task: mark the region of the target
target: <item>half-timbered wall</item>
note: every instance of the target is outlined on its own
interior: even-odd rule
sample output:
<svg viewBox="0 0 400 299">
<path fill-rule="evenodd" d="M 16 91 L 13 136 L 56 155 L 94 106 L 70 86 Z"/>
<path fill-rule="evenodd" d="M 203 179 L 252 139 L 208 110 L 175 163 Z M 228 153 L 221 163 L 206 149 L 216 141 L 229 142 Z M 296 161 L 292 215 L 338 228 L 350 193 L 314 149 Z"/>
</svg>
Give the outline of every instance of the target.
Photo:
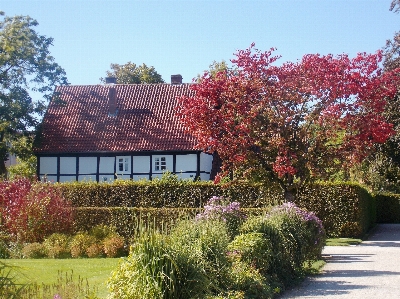
<svg viewBox="0 0 400 299">
<path fill-rule="evenodd" d="M 107 154 L 97 154 L 91 155 L 87 154 L 43 155 L 38 155 L 38 175 L 42 180 L 45 178 L 50 181 L 59 182 L 90 180 L 88 181 L 112 181 L 117 178 L 138 180 L 143 179 L 151 179 L 162 176 L 164 172 L 168 171 L 177 175 L 183 179 L 192 179 L 199 178 L 202 180 L 209 180 L 212 164 L 212 155 L 207 154 L 200 152 L 148 152 L 150 153 L 130 154 L 122 153 L 113 155 Z"/>
</svg>

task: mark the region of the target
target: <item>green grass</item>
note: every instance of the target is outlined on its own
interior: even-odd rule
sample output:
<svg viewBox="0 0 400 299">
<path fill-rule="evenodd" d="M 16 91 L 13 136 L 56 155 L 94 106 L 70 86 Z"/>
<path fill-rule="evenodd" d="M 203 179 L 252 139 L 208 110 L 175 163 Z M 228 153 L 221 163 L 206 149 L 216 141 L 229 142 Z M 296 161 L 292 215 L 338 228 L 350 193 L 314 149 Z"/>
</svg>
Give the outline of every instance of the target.
<svg viewBox="0 0 400 299">
<path fill-rule="evenodd" d="M 120 259 L 116 258 L 98 258 L 100 259 L 91 258 L 89 259 L 12 259 L 0 260 L 8 265 L 16 267 L 16 282 L 24 284 L 35 283 L 49 285 L 56 283 L 61 271 L 63 273 L 70 274 L 73 270 L 73 281 L 78 281 L 79 278 L 85 280 L 86 285 L 86 278 L 91 289 L 96 288 L 98 297 L 105 298 L 108 292 L 107 290 L 106 283 L 107 279 L 111 276 L 111 272 L 117 267 Z"/>
<path fill-rule="evenodd" d="M 361 243 L 362 241 L 361 239 L 347 238 L 328 238 L 326 242 L 326 246 L 344 246 L 357 245 Z"/>
</svg>

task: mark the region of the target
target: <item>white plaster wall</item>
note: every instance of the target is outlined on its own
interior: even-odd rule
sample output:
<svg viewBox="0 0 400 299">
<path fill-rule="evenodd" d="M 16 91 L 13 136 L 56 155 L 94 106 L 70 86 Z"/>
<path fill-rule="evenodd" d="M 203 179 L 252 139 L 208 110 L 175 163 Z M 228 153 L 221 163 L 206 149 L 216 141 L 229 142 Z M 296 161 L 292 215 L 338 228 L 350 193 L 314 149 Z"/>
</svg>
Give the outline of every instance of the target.
<svg viewBox="0 0 400 299">
<path fill-rule="evenodd" d="M 114 173 L 114 167 L 115 157 L 100 157 L 100 161 L 99 170 L 100 173 Z"/>
<path fill-rule="evenodd" d="M 195 172 L 189 173 L 179 173 L 177 172 L 176 174 L 178 178 L 183 179 L 189 179 L 194 180 L 196 176 L 196 173 Z"/>
<path fill-rule="evenodd" d="M 132 157 L 133 161 L 133 168 L 132 172 L 135 173 L 149 173 L 150 171 L 150 156 L 134 156 Z"/>
<path fill-rule="evenodd" d="M 40 165 L 40 175 L 49 174 L 56 174 L 57 172 L 57 158 L 55 157 L 40 157 L 39 161 Z"/>
<path fill-rule="evenodd" d="M 76 174 L 76 157 L 60 157 L 60 174 Z"/>
<path fill-rule="evenodd" d="M 197 154 L 188 154 L 186 155 L 176 155 L 176 171 L 177 173 L 181 172 L 190 171 L 196 171 L 197 165 Z"/>
<path fill-rule="evenodd" d="M 213 156 L 210 154 L 209 154 L 202 152 L 200 155 L 200 171 L 204 171 L 211 172 L 212 166 Z"/>
<path fill-rule="evenodd" d="M 210 179 L 210 174 L 204 173 L 200 173 L 200 177 L 201 181 L 209 181 Z"/>
<path fill-rule="evenodd" d="M 79 160 L 79 174 L 95 174 L 97 170 L 97 157 L 80 157 Z"/>
<path fill-rule="evenodd" d="M 173 156 L 171 155 L 153 155 L 152 157 L 153 169 L 153 173 L 161 174 L 162 176 L 162 173 L 168 171 L 172 172 L 173 170 Z M 164 157 L 166 157 L 166 170 L 155 171 L 155 159 L 159 157 L 159 158 Z"/>
</svg>

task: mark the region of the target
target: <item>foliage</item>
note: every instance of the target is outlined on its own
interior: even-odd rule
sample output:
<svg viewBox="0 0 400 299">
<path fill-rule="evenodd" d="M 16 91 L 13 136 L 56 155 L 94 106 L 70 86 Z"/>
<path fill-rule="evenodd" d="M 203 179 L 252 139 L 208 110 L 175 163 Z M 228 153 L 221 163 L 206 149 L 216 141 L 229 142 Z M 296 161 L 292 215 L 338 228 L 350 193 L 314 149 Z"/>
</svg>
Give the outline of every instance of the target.
<svg viewBox="0 0 400 299">
<path fill-rule="evenodd" d="M 128 258 L 121 263 L 108 282 L 111 293 L 110 298 L 271 298 L 304 274 L 307 268 L 305 263 L 320 257 L 325 235 L 320 221 L 314 214 L 299 208 L 293 204 L 278 206 L 266 215 L 249 217 L 231 241 L 228 231 L 227 222 L 220 217 L 221 213 L 220 207 L 230 207 L 230 202 L 221 203 L 219 198 L 218 206 L 194 219 L 181 221 L 168 233 L 161 234 L 153 230 L 139 230 L 143 233 L 135 238 Z M 235 213 L 242 212 L 238 209 Z"/>
<path fill-rule="evenodd" d="M 13 147 L 13 143 L 23 136 L 29 136 L 28 130 L 32 130 L 38 123 L 40 115 L 44 113 L 46 101 L 50 99 L 54 86 L 68 83 L 64 71 L 54 60 L 50 54 L 49 49 L 54 39 L 38 34 L 34 29 L 39 23 L 28 16 L 20 16 L 8 17 L 1 13 L 4 17 L 0 24 L 0 129 L 0 161 L 4 161 L 8 152 L 13 153 L 17 147 Z M 44 100 L 33 100 L 30 92 L 38 92 L 44 94 Z M 5 164 L 0 162 L 0 175 L 5 173 Z"/>
<path fill-rule="evenodd" d="M 251 217 L 245 222 L 241 228 L 241 234 L 230 245 L 230 251 L 237 260 L 255 265 L 258 270 L 265 276 L 270 278 L 273 286 L 280 289 L 291 285 L 305 274 L 305 264 L 303 263 L 318 259 L 324 246 L 325 234 L 320 221 L 314 214 L 301 209 L 291 203 L 275 207 L 269 214 L 263 216 Z"/>
<path fill-rule="evenodd" d="M 70 236 L 69 236 L 65 234 L 57 233 L 53 233 L 48 237 L 44 240 L 43 245 L 44 246 L 46 251 L 47 257 L 52 258 L 67 258 L 71 257 L 69 242 L 70 244 Z"/>
<path fill-rule="evenodd" d="M 102 243 L 104 248 L 104 253 L 110 258 L 120 257 L 125 255 L 124 247 L 125 243 L 124 238 L 118 235 L 112 235 L 104 239 Z"/>
<path fill-rule="evenodd" d="M 379 193 L 374 195 L 376 201 L 377 209 L 377 223 L 400 223 L 400 194 Z"/>
<path fill-rule="evenodd" d="M 354 181 L 360 181 L 373 192 L 385 192 L 400 193 L 400 155 L 396 154 L 390 154 L 388 151 L 389 148 L 393 148 L 391 143 L 392 139 L 386 142 L 382 147 L 379 147 L 378 152 L 366 159 L 363 163 L 352 170 L 352 177 Z"/>
<path fill-rule="evenodd" d="M 232 61 L 236 69 L 219 72 L 214 76 L 209 73 L 204 74 L 199 83 L 190 87 L 196 92 L 194 97 L 183 96 L 179 100 L 178 114 L 186 127 L 198 140 L 197 147 L 211 153 L 217 152 L 222 159 L 224 175 L 232 170 L 237 177 L 248 177 L 277 182 L 286 193 L 288 199 L 293 201 L 293 184 L 315 178 L 323 178 L 343 167 L 348 167 L 359 162 L 371 152 L 375 143 L 382 143 L 393 134 L 392 126 L 382 117 L 387 97 L 392 97 L 396 91 L 396 77 L 394 72 L 387 71 L 383 73 L 379 66 L 382 59 L 382 53 L 370 54 L 361 53 L 351 60 L 345 53 L 336 57 L 332 55 L 305 55 L 298 63 L 287 62 L 279 66 L 271 65 L 279 58 L 272 56 L 274 49 L 266 52 L 254 50 L 254 43 L 249 49 L 238 51 Z"/>
<path fill-rule="evenodd" d="M 25 286 L 17 283 L 16 282 L 16 274 L 15 268 L 14 268 L 7 264 L 2 262 L 0 262 L 0 297 L 6 299 L 15 299 L 20 298 L 20 294 L 24 287 Z"/>
<path fill-rule="evenodd" d="M 9 166 L 7 169 L 8 173 L 8 177 L 11 181 L 19 177 L 23 177 L 27 178 L 32 179 L 32 180 L 36 178 L 36 174 L 37 160 L 36 156 L 31 156 L 25 160 L 20 159 L 22 158 L 17 157 L 17 164 Z"/>
<path fill-rule="evenodd" d="M 159 179 L 152 181 L 140 181 L 118 180 L 111 183 L 83 182 L 72 182 L 55 184 L 61 191 L 65 199 L 70 200 L 75 207 L 130 207 L 153 208 L 196 208 L 203 207 L 206 202 L 213 196 L 221 196 L 240 203 L 242 207 L 248 208 L 263 207 L 279 204 L 283 199 L 281 190 L 272 186 L 267 186 L 260 184 L 255 184 L 246 182 L 232 183 L 228 185 L 218 184 L 214 184 L 211 182 L 195 182 L 172 179 Z"/>
<path fill-rule="evenodd" d="M 70 208 L 70 203 L 63 198 L 59 191 L 50 184 L 46 183 L 32 183 L 28 178 L 20 178 L 12 181 L 6 181 L 0 182 L 0 203 L 3 222 L 8 231 L 14 239 L 20 242 L 34 242 L 41 241 L 47 236 L 54 232 L 68 232 L 72 223 L 72 211 Z"/>
<path fill-rule="evenodd" d="M 72 239 L 70 244 L 71 256 L 74 258 L 83 257 L 87 257 L 87 249 L 91 246 L 96 243 L 96 239 L 92 236 L 87 233 L 77 233 Z"/>
<path fill-rule="evenodd" d="M 204 206 L 204 211 L 196 215 L 196 220 L 210 220 L 214 219 L 221 220 L 225 222 L 228 229 L 229 235 L 233 238 L 238 232 L 239 227 L 242 223 L 246 217 L 245 213 L 240 209 L 240 203 L 236 202 L 230 202 L 222 197 L 213 196 Z"/>
<path fill-rule="evenodd" d="M 371 194 L 364 188 L 358 184 L 338 182 L 339 183 L 320 183 L 306 185 L 299 189 L 295 203 L 300 207 L 314 212 L 322 222 L 328 236 L 331 237 L 362 237 L 375 224 L 376 218 L 376 206 L 375 201 Z"/>
<path fill-rule="evenodd" d="M 43 258 L 47 256 L 45 249 L 45 247 L 40 243 L 35 242 L 33 243 L 29 243 L 25 245 L 22 249 L 22 252 L 23 258 Z"/>
<path fill-rule="evenodd" d="M 117 84 L 141 84 L 145 83 L 149 84 L 160 83 L 165 83 L 160 74 L 158 74 L 153 66 L 149 67 L 145 64 L 139 65 L 139 66 L 131 62 L 127 62 L 127 63 L 123 65 L 115 64 L 110 64 L 111 71 L 106 71 L 107 77 L 115 77 L 117 80 Z M 105 78 L 99 78 L 104 84 Z"/>
<path fill-rule="evenodd" d="M 173 258 L 168 251 L 165 245 L 166 239 L 161 234 L 153 233 L 149 233 L 141 236 L 132 247 L 130 255 L 126 261 L 121 262 L 117 270 L 113 272 L 112 276 L 108 282 L 108 286 L 111 293 L 109 298 L 151 299 L 164 298 L 179 298 L 179 291 L 176 287 L 176 277 L 178 270 Z"/>
</svg>

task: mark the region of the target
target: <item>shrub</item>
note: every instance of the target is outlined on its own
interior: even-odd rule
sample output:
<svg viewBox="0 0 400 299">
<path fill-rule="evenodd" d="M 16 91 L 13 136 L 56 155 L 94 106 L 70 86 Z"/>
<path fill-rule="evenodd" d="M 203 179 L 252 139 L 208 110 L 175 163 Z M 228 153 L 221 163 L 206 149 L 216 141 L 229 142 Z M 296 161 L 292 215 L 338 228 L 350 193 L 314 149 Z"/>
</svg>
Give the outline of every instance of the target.
<svg viewBox="0 0 400 299">
<path fill-rule="evenodd" d="M 273 298 L 274 294 L 274 291 L 269 282 L 267 278 L 258 271 L 257 268 L 247 263 L 237 261 L 233 263 L 231 268 L 230 277 L 232 284 L 230 287 L 232 289 L 222 298 Z M 231 292 L 233 288 L 234 292 Z"/>
<path fill-rule="evenodd" d="M 104 248 L 102 244 L 97 243 L 93 243 L 93 244 L 89 246 L 86 250 L 86 253 L 89 258 L 97 258 L 104 257 Z"/>
<path fill-rule="evenodd" d="M 139 237 L 131 248 L 130 256 L 119 265 L 117 270 L 113 272 L 111 277 L 108 282 L 108 287 L 110 291 L 109 298 L 128 299 L 155 299 L 182 298 L 176 287 L 177 281 L 176 276 L 179 271 L 168 249 L 166 237 L 154 232 L 152 233 L 147 233 Z"/>
<path fill-rule="evenodd" d="M 13 181 L 4 181 L 0 183 L 0 200 L 1 212 L 5 226 L 13 239 L 19 242 L 41 242 L 47 236 L 54 232 L 68 232 L 72 223 L 72 212 L 69 202 L 63 199 L 59 190 L 49 183 L 33 183 L 24 177 Z"/>
<path fill-rule="evenodd" d="M 239 227 L 243 222 L 246 217 L 245 213 L 242 212 L 240 208 L 240 203 L 236 202 L 230 202 L 222 197 L 213 196 L 206 204 L 204 207 L 204 211 L 196 216 L 197 220 L 203 219 L 207 220 L 216 219 L 221 220 L 225 222 L 229 233 L 232 240 L 236 234 L 237 236 Z"/>
<path fill-rule="evenodd" d="M 70 238 L 68 235 L 59 233 L 54 233 L 48 237 L 44 240 L 43 245 L 46 251 L 49 258 L 66 258 L 71 257 L 70 249 L 69 246 Z"/>
<path fill-rule="evenodd" d="M 110 236 L 109 236 L 103 240 L 103 245 L 104 251 L 107 256 L 107 257 L 112 258 L 123 256 L 125 254 L 124 245 L 124 238 L 118 235 L 112 235 Z"/>
<path fill-rule="evenodd" d="M 238 262 L 243 262 L 249 265 L 253 265 L 263 273 L 267 273 L 269 269 L 273 259 L 273 252 L 272 245 L 270 240 L 264 237 L 263 233 L 253 232 L 239 235 L 228 245 L 228 255 L 233 261 Z"/>
<path fill-rule="evenodd" d="M 74 258 L 83 257 L 87 257 L 87 249 L 92 245 L 96 243 L 96 239 L 92 236 L 87 233 L 77 233 L 72 239 L 70 243 L 70 247 L 71 255 Z"/>
<path fill-rule="evenodd" d="M 34 259 L 43 258 L 47 256 L 45 248 L 43 244 L 39 243 L 28 243 L 30 244 L 26 244 L 22 249 L 22 254 L 23 258 L 32 258 Z"/>
<path fill-rule="evenodd" d="M 288 286 L 292 284 L 304 275 L 304 262 L 315 259 L 320 256 L 325 240 L 325 234 L 320 220 L 313 214 L 299 208 L 292 203 L 287 203 L 276 207 L 268 215 L 251 217 L 244 223 L 240 229 L 243 236 L 238 236 L 231 244 L 229 248 L 237 251 L 239 255 L 239 261 L 246 262 L 252 262 L 263 275 L 270 278 L 271 283 L 279 288 L 283 285 Z M 262 242 L 259 237 L 262 236 L 266 241 Z M 263 252 L 263 246 L 267 252 Z"/>
<path fill-rule="evenodd" d="M 208 292 L 217 293 L 219 289 L 225 289 L 228 285 L 228 275 L 230 264 L 226 254 L 230 238 L 227 227 L 225 222 L 219 219 L 199 219 L 192 221 L 188 220 L 180 222 L 176 227 L 172 229 L 170 236 L 171 247 L 179 258 L 181 272 L 186 274 L 182 277 L 196 277 L 200 281 L 198 286 L 188 286 L 185 290 L 187 292 L 187 298 L 191 298 L 190 294 L 192 289 L 199 290 L 194 294 L 204 292 L 204 286 L 207 286 Z M 203 276 L 198 274 L 204 272 Z M 195 263 L 195 268 L 191 265 Z"/>
</svg>

